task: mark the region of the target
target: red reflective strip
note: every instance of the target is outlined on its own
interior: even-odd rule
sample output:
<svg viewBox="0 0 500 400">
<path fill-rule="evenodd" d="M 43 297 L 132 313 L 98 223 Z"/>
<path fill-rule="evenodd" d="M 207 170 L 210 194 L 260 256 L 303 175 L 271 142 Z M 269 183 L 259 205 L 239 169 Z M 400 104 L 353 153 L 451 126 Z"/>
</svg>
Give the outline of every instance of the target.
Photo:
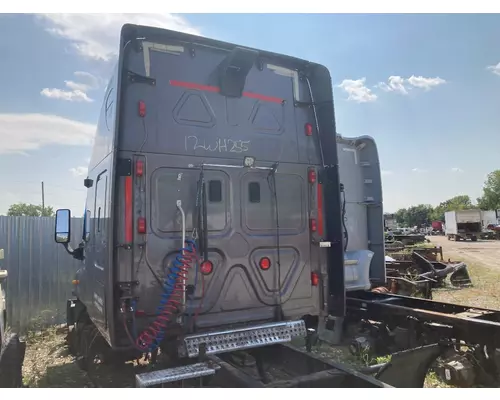
<svg viewBox="0 0 500 400">
<path fill-rule="evenodd" d="M 248 92 L 244 92 L 243 95 L 244 96 L 250 98 L 258 99 L 264 101 L 276 103 L 281 104 L 283 101 L 283 99 L 275 97 L 262 95 L 260 94 Z"/>
<path fill-rule="evenodd" d="M 127 244 L 132 243 L 133 239 L 133 232 L 132 211 L 132 197 L 133 193 L 132 191 L 133 187 L 132 182 L 132 177 L 128 176 L 125 179 L 125 241 Z"/>
<path fill-rule="evenodd" d="M 317 201 L 318 221 L 318 233 L 321 237 L 323 234 L 323 203 L 322 184 L 317 183 Z"/>
<path fill-rule="evenodd" d="M 189 82 L 170 80 L 170 86 L 183 87 L 189 89 L 193 89 L 198 90 L 219 93 L 221 88 L 213 86 L 205 85 Z M 243 95 L 245 97 L 252 98 L 268 102 L 272 102 L 280 104 L 283 102 L 283 99 L 271 96 L 268 96 L 250 92 L 244 92 Z"/>
<path fill-rule="evenodd" d="M 184 82 L 180 81 L 170 80 L 170 85 L 174 86 L 187 88 L 189 89 L 193 89 L 212 92 L 220 92 L 220 88 L 214 86 L 204 85 L 188 82 Z"/>
</svg>

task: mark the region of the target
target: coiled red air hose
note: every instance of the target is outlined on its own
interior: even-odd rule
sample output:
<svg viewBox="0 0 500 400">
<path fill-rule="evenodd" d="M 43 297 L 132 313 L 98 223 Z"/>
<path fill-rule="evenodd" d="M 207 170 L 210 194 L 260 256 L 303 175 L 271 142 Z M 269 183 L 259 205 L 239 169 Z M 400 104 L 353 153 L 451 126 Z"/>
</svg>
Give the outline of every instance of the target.
<svg viewBox="0 0 500 400">
<path fill-rule="evenodd" d="M 180 251 L 169 270 L 164 280 L 162 298 L 158 307 L 155 321 L 136 338 L 136 345 L 139 349 L 150 352 L 158 348 L 165 335 L 166 329 L 173 315 L 175 315 L 182 304 L 183 293 L 189 274 L 189 270 L 197 259 L 195 242 L 191 240 L 186 240 L 185 247 Z"/>
</svg>

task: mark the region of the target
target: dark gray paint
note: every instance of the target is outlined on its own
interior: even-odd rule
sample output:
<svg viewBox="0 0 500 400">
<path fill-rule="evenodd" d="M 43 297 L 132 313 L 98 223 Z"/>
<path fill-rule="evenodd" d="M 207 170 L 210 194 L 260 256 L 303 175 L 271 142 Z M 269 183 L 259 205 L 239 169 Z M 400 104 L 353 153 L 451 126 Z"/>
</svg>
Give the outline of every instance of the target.
<svg viewBox="0 0 500 400">
<path fill-rule="evenodd" d="M 139 280 L 135 293 L 139 298 L 138 308 L 152 314 L 158 304 L 160 289 L 146 263 L 161 276 L 177 250 L 181 248 L 179 217 L 175 210 L 175 202 L 180 199 L 187 214 L 188 229 L 191 234 L 195 183 L 199 172 L 194 166 L 206 163 L 241 165 L 244 155 L 255 156 L 260 166 L 270 166 L 272 162 L 280 161 L 277 179 L 281 232 L 280 243 L 283 310 L 286 318 L 297 318 L 305 314 L 318 314 L 326 299 L 320 299 L 320 287 L 311 287 L 311 270 L 326 271 L 326 249 L 318 248 L 319 235 L 309 233 L 309 216 L 317 217 L 316 192 L 307 181 L 307 167 L 320 165 L 318 142 L 304 134 L 305 122 L 315 123 L 310 107 L 294 107 L 294 92 L 292 78 L 277 74 L 265 67 L 266 62 L 299 69 L 309 65 L 303 61 L 264 53 L 264 68 L 261 72 L 255 65 L 247 77 L 245 91 L 285 99 L 284 105 L 252 98 L 230 99 L 215 93 L 171 86 L 170 79 L 210 85 L 210 75 L 228 51 L 190 43 L 181 54 L 150 51 L 149 75 L 156 79 L 156 85 L 121 82 L 123 67 L 143 76 L 147 74 L 143 50 L 123 42 L 118 65 L 107 89 L 99 121 L 89 175 L 95 184 L 88 190 L 87 209 L 91 211 L 92 228 L 81 277 L 79 295 L 97 326 L 113 346 L 126 345 L 120 339 L 116 282 Z M 223 194 L 221 204 L 209 204 L 209 236 L 210 258 L 215 263 L 215 272 L 207 279 L 204 306 L 199 319 L 199 326 L 213 327 L 234 323 L 274 319 L 276 300 L 276 239 L 273 208 L 266 179 L 267 172 L 222 167 L 206 169 L 206 179 L 221 179 Z M 132 250 L 124 248 L 124 178 L 116 175 L 115 163 L 118 158 L 132 158 L 134 163 L 139 155 L 145 162 L 145 179 L 134 182 L 134 233 L 138 215 L 147 216 L 147 235 L 135 234 Z M 260 208 L 249 202 L 247 192 L 249 181 L 259 181 L 261 189 Z M 323 87 L 330 84 L 329 75 L 321 70 L 311 84 L 325 92 L 320 99 L 330 92 Z M 268 255 L 274 263 L 271 271 L 260 271 L 255 264 L 261 255 Z M 305 81 L 300 81 L 300 101 L 311 101 Z M 138 100 L 146 102 L 147 114 L 144 120 L 138 116 Z M 106 170 L 107 188 L 103 191 L 95 179 Z M 320 125 L 330 128 L 330 122 L 321 120 Z M 195 57 L 187 50 L 195 48 Z M 199 302 L 198 291 L 193 306 Z M 182 172 L 181 180 L 174 178 Z"/>
</svg>

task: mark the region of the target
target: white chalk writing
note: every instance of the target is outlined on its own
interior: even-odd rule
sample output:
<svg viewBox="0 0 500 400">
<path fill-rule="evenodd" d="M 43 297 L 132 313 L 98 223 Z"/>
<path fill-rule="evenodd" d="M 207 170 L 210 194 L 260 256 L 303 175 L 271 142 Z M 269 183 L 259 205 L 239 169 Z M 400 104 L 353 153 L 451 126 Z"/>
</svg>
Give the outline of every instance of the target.
<svg viewBox="0 0 500 400">
<path fill-rule="evenodd" d="M 224 152 L 239 153 L 243 153 L 249 151 L 250 141 L 236 140 L 228 138 L 218 138 L 210 140 L 201 139 L 196 136 L 186 136 L 185 141 L 185 150 L 188 151 L 202 149 L 206 151 L 223 153 Z"/>
</svg>

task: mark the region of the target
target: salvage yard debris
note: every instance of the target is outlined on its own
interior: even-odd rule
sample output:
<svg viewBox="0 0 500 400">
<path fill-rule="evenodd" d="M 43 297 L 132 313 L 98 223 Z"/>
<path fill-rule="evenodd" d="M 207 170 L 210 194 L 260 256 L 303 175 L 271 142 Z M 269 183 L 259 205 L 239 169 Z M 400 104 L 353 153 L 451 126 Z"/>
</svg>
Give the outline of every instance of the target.
<svg viewBox="0 0 500 400">
<path fill-rule="evenodd" d="M 467 266 L 464 262 L 447 260 L 449 261 L 444 262 L 442 247 L 438 246 L 426 247 L 407 247 L 405 246 L 396 248 L 392 247 L 386 248 L 386 260 L 387 282 L 386 288 L 388 292 L 395 294 L 432 299 L 432 289 L 448 287 L 462 288 L 471 286 L 472 282 L 468 271 Z M 381 291 L 378 287 L 376 291 Z M 438 255 L 440 259 L 438 262 Z"/>
</svg>

